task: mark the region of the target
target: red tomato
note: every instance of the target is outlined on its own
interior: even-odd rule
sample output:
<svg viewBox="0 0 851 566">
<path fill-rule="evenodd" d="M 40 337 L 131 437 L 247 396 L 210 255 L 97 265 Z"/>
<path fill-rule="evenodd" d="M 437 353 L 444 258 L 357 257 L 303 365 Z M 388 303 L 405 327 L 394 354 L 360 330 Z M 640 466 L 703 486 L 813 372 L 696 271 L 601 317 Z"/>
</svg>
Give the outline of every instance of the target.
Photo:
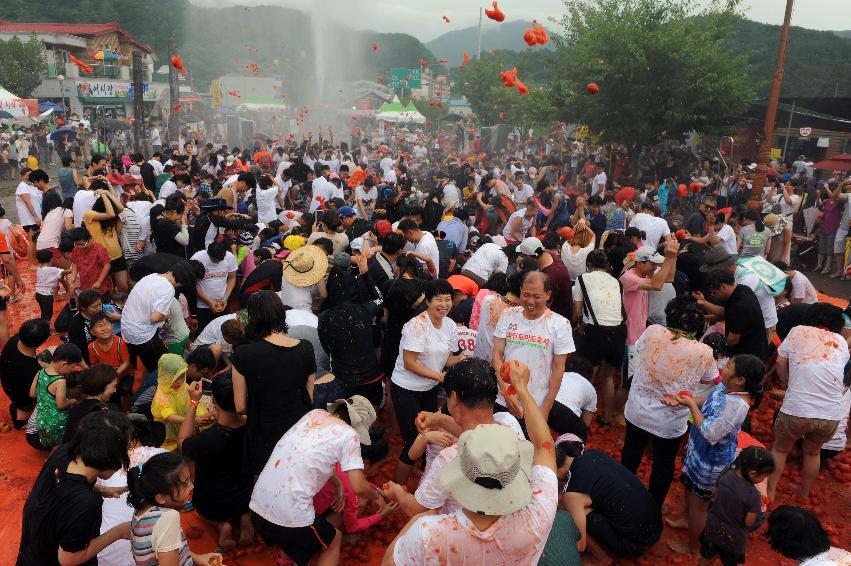
<svg viewBox="0 0 851 566">
<path fill-rule="evenodd" d="M 592 82 L 587 85 L 587 92 L 590 94 L 595 95 L 599 92 L 599 88 L 597 84 Z"/>
</svg>

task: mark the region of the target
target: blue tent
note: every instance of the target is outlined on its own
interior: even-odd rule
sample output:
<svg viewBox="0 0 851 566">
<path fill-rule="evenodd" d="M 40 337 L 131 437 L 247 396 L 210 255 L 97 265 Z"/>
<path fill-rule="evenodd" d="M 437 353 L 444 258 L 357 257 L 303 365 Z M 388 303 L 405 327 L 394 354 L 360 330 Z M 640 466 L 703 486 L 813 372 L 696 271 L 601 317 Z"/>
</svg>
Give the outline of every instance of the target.
<svg viewBox="0 0 851 566">
<path fill-rule="evenodd" d="M 40 102 L 38 106 L 39 113 L 45 112 L 49 110 L 53 110 L 55 112 L 61 113 L 65 112 L 65 107 L 61 104 L 56 103 L 48 101 Z"/>
</svg>

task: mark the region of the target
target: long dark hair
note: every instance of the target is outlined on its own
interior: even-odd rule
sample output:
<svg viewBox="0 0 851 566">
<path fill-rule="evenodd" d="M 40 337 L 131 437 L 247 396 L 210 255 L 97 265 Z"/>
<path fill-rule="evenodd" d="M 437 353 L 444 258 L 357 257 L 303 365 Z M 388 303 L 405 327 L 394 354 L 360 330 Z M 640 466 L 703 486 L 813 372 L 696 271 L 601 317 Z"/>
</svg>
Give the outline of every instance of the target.
<svg viewBox="0 0 851 566">
<path fill-rule="evenodd" d="M 117 213 L 111 218 L 98 221 L 102 232 L 107 235 L 117 233 L 116 228 L 118 221 Z M 105 195 L 101 195 L 95 202 L 92 207 L 92 211 L 105 213 L 106 209 L 104 199 L 112 197 Z M 112 200 L 113 212 L 115 209 L 115 202 Z"/>
<path fill-rule="evenodd" d="M 262 339 L 276 332 L 286 333 L 288 329 L 286 322 L 286 310 L 279 296 L 274 292 L 267 290 L 262 290 L 250 295 L 247 305 L 248 317 L 249 321 L 246 328 L 246 334 L 249 339 L 254 340 Z"/>
<path fill-rule="evenodd" d="M 128 504 L 137 510 L 141 510 L 148 506 L 157 505 L 156 494 L 172 494 L 180 484 L 180 470 L 187 464 L 183 456 L 172 452 L 164 452 L 151 457 L 147 462 L 130 468 L 127 473 L 128 494 L 127 498 Z"/>
</svg>

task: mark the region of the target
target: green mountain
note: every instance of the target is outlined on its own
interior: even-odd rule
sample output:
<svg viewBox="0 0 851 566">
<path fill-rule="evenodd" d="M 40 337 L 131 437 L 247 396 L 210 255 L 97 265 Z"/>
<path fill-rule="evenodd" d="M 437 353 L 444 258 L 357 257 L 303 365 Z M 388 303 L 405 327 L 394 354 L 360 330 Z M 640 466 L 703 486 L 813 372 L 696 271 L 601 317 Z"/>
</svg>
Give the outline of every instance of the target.
<svg viewBox="0 0 851 566">
<path fill-rule="evenodd" d="M 836 30 L 838 31 L 833 31 L 833 33 L 841 37 L 847 38 L 851 38 L 851 30 L 844 30 L 840 31 Z"/>
<path fill-rule="evenodd" d="M 540 50 L 540 47 L 529 48 L 523 40 L 523 33 L 532 26 L 531 21 L 517 20 L 500 23 L 484 18 L 482 22 L 482 52 L 483 56 L 489 51 L 516 51 L 520 52 Z M 471 57 L 475 56 L 477 45 L 477 26 L 447 32 L 424 45 L 439 59 L 448 59 L 451 66 L 459 65 L 463 60 L 463 53 L 468 52 Z M 551 49 L 553 44 L 549 44 L 544 48 Z"/>
</svg>

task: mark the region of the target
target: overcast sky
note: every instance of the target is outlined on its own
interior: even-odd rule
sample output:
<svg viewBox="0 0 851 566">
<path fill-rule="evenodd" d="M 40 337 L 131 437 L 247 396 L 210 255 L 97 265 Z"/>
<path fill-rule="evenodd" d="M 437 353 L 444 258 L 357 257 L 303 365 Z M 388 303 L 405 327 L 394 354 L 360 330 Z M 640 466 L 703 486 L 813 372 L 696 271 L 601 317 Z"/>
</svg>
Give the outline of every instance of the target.
<svg viewBox="0 0 851 566">
<path fill-rule="evenodd" d="M 335 14 L 341 21 L 355 27 L 383 32 L 400 32 L 412 34 L 423 41 L 428 41 L 448 31 L 459 29 L 478 23 L 478 6 L 490 8 L 490 1 L 478 0 L 366 0 L 247 0 L 236 2 L 226 0 L 190 0 L 199 5 L 237 4 L 242 5 L 277 4 L 306 10 L 312 8 L 324 14 Z M 793 25 L 819 30 L 851 29 L 851 0 L 797 0 L 792 20 Z M 551 17 L 558 17 L 563 11 L 562 0 L 504 0 L 498 3 L 509 20 L 522 19 L 545 21 Z M 781 0 L 743 0 L 742 8 L 747 18 L 764 23 L 781 24 L 784 16 L 785 2 Z M 442 21 L 444 15 L 450 19 L 449 24 Z"/>
</svg>

